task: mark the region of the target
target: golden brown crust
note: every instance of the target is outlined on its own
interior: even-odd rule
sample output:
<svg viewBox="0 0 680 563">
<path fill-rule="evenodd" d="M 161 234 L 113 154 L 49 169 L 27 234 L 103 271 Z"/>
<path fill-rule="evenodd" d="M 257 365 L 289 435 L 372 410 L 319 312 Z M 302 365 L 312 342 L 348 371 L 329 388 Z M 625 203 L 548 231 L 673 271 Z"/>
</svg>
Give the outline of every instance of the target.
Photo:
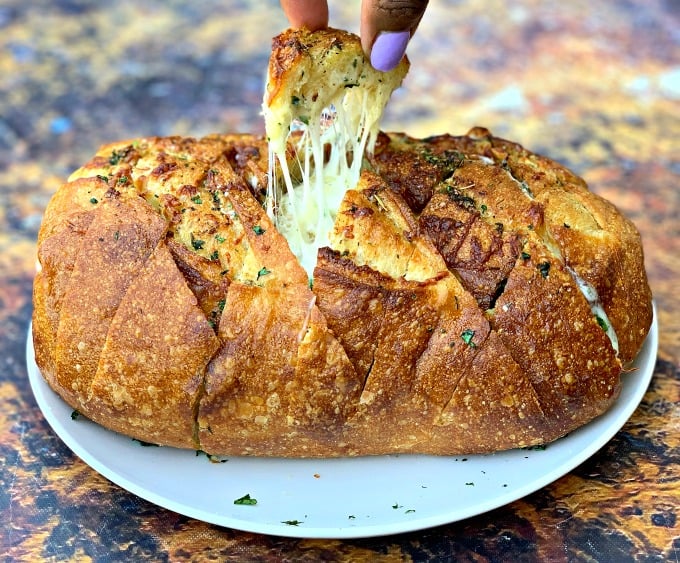
<svg viewBox="0 0 680 563">
<path fill-rule="evenodd" d="M 328 246 L 319 250 L 313 285 L 262 207 L 266 146 L 260 137 L 214 135 L 204 139 L 152 138 L 106 145 L 56 193 L 47 210 L 37 246 L 41 269 L 34 284 L 34 336 L 37 362 L 48 383 L 73 407 L 105 426 L 145 441 L 232 455 L 329 456 L 414 452 L 440 454 L 484 452 L 548 442 L 570 432 L 606 410 L 616 398 L 622 365 L 636 355 L 651 323 L 651 301 L 638 232 L 612 205 L 589 192 L 582 181 L 559 165 L 477 128 L 467 136 L 415 140 L 399 134 L 381 135 L 369 171 L 343 198 Z M 579 284 L 579 279 L 589 282 L 619 339 L 618 356 Z"/>
<path fill-rule="evenodd" d="M 143 269 L 131 282 L 108 329 L 105 343 L 100 354 L 96 373 L 91 383 L 86 406 L 88 415 L 117 431 L 126 433 L 144 441 L 188 448 L 199 448 L 194 433 L 196 411 L 202 387 L 205 368 L 219 346 L 219 341 L 165 244 L 158 244 L 145 263 Z"/>
</svg>

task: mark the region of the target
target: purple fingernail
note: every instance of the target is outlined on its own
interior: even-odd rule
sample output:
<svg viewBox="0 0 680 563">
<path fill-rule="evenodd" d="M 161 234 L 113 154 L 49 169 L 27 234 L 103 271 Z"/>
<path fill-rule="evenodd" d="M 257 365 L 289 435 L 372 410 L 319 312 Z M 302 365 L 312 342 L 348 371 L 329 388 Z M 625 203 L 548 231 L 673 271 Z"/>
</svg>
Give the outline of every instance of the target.
<svg viewBox="0 0 680 563">
<path fill-rule="evenodd" d="M 390 71 L 396 67 L 404 56 L 411 35 L 409 30 L 398 32 L 381 32 L 377 37 L 372 47 L 370 59 L 371 65 L 377 70 L 384 72 Z"/>
</svg>

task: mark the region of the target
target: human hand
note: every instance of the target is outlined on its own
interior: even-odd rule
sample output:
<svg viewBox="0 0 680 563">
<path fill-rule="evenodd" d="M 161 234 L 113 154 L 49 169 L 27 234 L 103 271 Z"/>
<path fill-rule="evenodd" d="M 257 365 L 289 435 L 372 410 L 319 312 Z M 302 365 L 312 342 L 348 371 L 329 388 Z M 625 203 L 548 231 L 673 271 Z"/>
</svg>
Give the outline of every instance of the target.
<svg viewBox="0 0 680 563">
<path fill-rule="evenodd" d="M 397 66 L 404 54 L 409 41 L 415 32 L 428 4 L 428 0 L 362 0 L 360 33 L 362 46 L 373 67 L 381 71 L 388 71 Z M 293 27 L 305 27 L 313 31 L 327 27 L 329 16 L 327 0 L 280 0 L 283 10 Z"/>
</svg>

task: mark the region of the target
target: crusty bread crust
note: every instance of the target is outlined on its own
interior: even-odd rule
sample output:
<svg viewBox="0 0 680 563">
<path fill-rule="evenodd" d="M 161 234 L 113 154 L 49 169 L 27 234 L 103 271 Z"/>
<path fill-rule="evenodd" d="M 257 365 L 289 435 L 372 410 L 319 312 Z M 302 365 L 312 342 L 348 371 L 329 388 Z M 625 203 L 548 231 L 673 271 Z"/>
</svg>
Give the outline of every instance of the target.
<svg viewBox="0 0 680 563">
<path fill-rule="evenodd" d="M 622 367 L 635 357 L 651 325 L 651 301 L 638 231 L 614 206 L 589 191 L 583 181 L 558 164 L 477 128 L 464 137 L 441 136 L 419 141 L 402 134 L 382 134 L 358 185 L 345 194 L 328 247 L 320 249 L 312 283 L 262 208 L 268 146 L 262 137 L 234 135 L 187 138 L 149 138 L 106 145 L 59 189 L 48 206 L 38 240 L 39 271 L 35 279 L 33 328 L 36 360 L 48 384 L 75 409 L 104 426 L 147 442 L 198 449 L 214 454 L 277 456 L 339 456 L 400 453 L 456 454 L 494 451 L 551 442 L 603 413 L 617 397 Z M 618 338 L 618 356 L 577 282 L 588 281 Z"/>
</svg>

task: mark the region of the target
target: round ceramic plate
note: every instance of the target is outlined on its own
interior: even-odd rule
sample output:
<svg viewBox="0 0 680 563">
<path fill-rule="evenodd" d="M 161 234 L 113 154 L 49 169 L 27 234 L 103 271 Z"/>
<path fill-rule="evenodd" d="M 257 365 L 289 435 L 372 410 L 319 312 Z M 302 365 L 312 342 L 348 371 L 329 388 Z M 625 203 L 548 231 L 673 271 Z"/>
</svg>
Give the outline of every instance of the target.
<svg viewBox="0 0 680 563">
<path fill-rule="evenodd" d="M 143 498 L 167 509 L 214 524 L 241 530 L 282 536 L 314 538 L 356 538 L 408 532 L 465 519 L 504 505 L 535 491 L 563 476 L 595 453 L 612 438 L 633 413 L 644 395 L 653 374 L 658 344 L 657 316 L 635 364 L 636 370 L 624 374 L 621 396 L 611 409 L 589 424 L 540 450 L 514 450 L 495 454 L 452 457 L 415 456 L 411 455 L 312 460 L 247 458 L 235 457 L 212 459 L 201 453 L 164 447 L 149 447 L 129 438 L 109 431 L 81 417 L 72 420 L 72 409 L 48 387 L 36 366 L 30 329 L 27 344 L 28 375 L 37 401 L 45 417 L 59 437 L 87 464 L 114 483 Z M 257 500 L 255 505 L 237 501 L 244 498 Z"/>
</svg>

